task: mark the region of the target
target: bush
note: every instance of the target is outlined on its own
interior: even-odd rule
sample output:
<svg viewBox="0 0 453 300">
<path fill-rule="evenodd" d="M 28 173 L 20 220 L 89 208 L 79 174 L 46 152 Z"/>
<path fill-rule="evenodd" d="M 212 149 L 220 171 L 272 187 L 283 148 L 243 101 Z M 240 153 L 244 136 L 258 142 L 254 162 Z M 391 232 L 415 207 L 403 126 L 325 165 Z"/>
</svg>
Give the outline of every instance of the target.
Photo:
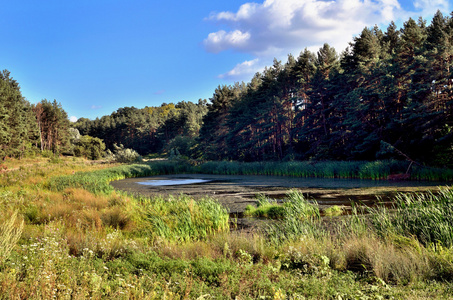
<svg viewBox="0 0 453 300">
<path fill-rule="evenodd" d="M 73 151 L 75 156 L 80 157 L 85 157 L 92 160 L 96 160 L 102 158 L 106 147 L 102 139 L 85 135 L 73 141 L 74 150 Z"/>
<path fill-rule="evenodd" d="M 191 157 L 193 150 L 193 149 L 196 144 L 195 139 L 191 137 L 184 136 L 178 135 L 167 144 L 165 148 L 166 151 L 170 156 L 172 152 L 176 155 L 180 155 L 186 157 Z"/>
<path fill-rule="evenodd" d="M 127 148 L 124 148 L 124 146 L 120 144 L 119 146 L 115 144 L 114 145 L 114 153 L 108 150 L 107 152 L 107 156 L 106 158 L 111 161 L 115 161 L 121 163 L 129 163 L 138 162 L 142 161 L 142 157 L 135 150 Z"/>
</svg>

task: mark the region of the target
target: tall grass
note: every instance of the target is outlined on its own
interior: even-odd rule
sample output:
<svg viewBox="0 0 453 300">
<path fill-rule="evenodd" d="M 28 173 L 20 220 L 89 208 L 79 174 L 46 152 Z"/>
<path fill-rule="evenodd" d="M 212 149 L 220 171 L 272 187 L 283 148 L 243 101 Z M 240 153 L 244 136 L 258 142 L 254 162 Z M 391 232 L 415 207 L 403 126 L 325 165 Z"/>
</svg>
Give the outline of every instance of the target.
<svg viewBox="0 0 453 300">
<path fill-rule="evenodd" d="M 392 210 L 373 211 L 363 216 L 358 208 L 352 216 L 321 219 L 318 206 L 295 191 L 287 195 L 286 204 L 279 204 L 281 216 L 262 232 L 229 232 L 228 215 L 223 207 L 211 199 L 196 201 L 187 196 L 153 199 L 133 198 L 106 188 L 111 180 L 129 177 L 187 172 L 202 172 L 201 168 L 170 162 L 111 167 L 103 164 L 89 165 L 85 162 L 62 158 L 60 163 L 41 163 L 35 167 L 25 167 L 0 175 L 0 207 L 3 211 L 4 228 L 12 228 L 16 237 L 6 239 L 10 250 L 0 267 L 0 298 L 11 299 L 89 298 L 100 299 L 284 299 L 393 299 L 450 299 L 453 276 L 453 246 L 437 240 L 449 240 L 436 233 L 429 239 L 424 239 L 427 233 L 417 234 L 417 222 L 434 232 L 448 233 L 435 227 L 439 220 L 447 227 L 451 212 L 451 191 L 445 190 L 439 195 L 424 195 L 419 204 L 414 204 L 418 200 L 401 196 L 402 202 Z M 294 176 L 301 173 L 303 164 L 312 176 L 321 163 L 288 162 L 286 172 L 279 163 L 252 164 L 254 173 L 260 174 Z M 326 176 L 351 176 L 346 163 L 331 165 L 325 162 Z M 233 172 L 250 167 L 237 163 Z M 4 214 L 18 210 L 16 220 Z M 229 163 L 223 163 L 223 172 L 230 172 Z M 259 201 L 264 207 L 269 201 L 262 196 Z M 376 163 L 367 170 L 385 168 Z M 21 236 L 20 232 L 22 214 L 25 221 Z M 2 228 L 5 237 L 15 235 Z M 357 173 L 362 166 L 358 164 L 353 168 Z M 406 220 L 398 223 L 400 213 Z"/>
<path fill-rule="evenodd" d="M 24 223 L 23 221 L 17 222 L 20 224 L 16 224 L 17 215 L 17 211 L 12 214 L 11 217 L 0 225 L 0 265 L 8 259 L 11 252 L 16 245 L 21 235 L 23 229 Z"/>
<path fill-rule="evenodd" d="M 264 175 L 321 178 L 367 179 L 378 180 L 386 179 L 391 174 L 405 173 L 410 163 L 404 161 L 388 160 L 384 161 L 321 161 L 317 162 L 307 161 L 273 162 L 251 162 L 251 163 L 228 161 L 215 161 L 207 162 L 201 165 L 198 170 L 201 173 L 225 175 Z M 453 170 L 447 169 L 414 166 L 410 177 L 414 180 L 453 181 Z"/>
<path fill-rule="evenodd" d="M 311 203 L 304 197 L 302 193 L 296 190 L 293 190 L 288 193 L 283 205 L 282 206 L 284 210 L 282 219 L 270 224 L 263 229 L 264 233 L 271 243 L 275 245 L 280 245 L 286 242 L 296 240 L 302 237 L 304 238 L 311 237 L 311 238 L 320 237 L 326 234 L 320 225 L 320 212 L 316 203 Z"/>
<path fill-rule="evenodd" d="M 62 191 L 68 188 L 83 188 L 95 194 L 105 194 L 113 191 L 113 187 L 109 185 L 109 182 L 122 179 L 129 178 L 160 175 L 183 173 L 189 172 L 192 168 L 189 164 L 183 163 L 176 163 L 168 161 L 159 161 L 146 164 L 123 165 L 111 168 L 99 170 L 91 172 L 79 172 L 69 175 L 52 177 L 45 186 L 52 191 Z"/>
<path fill-rule="evenodd" d="M 411 194 L 400 194 L 396 197 L 394 205 L 395 212 L 390 212 L 385 208 L 380 208 L 376 209 L 373 215 L 374 219 L 374 225 L 381 234 L 386 234 L 390 232 L 407 236 L 414 236 L 425 245 L 438 244 L 447 247 L 453 247 L 453 190 L 450 188 L 441 188 L 438 194 L 429 193 Z"/>
<path fill-rule="evenodd" d="M 182 195 L 175 197 L 170 195 L 168 198 L 158 197 L 151 199 L 143 198 L 138 201 L 136 214 L 140 214 L 140 222 L 139 226 L 142 227 L 146 234 L 152 236 L 158 236 L 167 240 L 178 241 L 200 240 L 216 233 L 225 232 L 229 231 L 229 216 L 227 210 L 214 199 L 206 198 L 196 201 L 188 196 Z"/>
</svg>

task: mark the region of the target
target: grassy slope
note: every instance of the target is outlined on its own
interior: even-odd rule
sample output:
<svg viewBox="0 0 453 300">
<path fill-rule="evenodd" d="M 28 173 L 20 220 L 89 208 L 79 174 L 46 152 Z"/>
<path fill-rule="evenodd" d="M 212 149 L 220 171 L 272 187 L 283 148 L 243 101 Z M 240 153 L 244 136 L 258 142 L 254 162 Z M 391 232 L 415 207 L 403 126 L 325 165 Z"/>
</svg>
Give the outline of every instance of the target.
<svg viewBox="0 0 453 300">
<path fill-rule="evenodd" d="M 25 162 L 11 161 L 17 169 L 0 175 L 0 231 L 0 294 L 2 298 L 118 298 L 178 299 L 183 298 L 255 298 L 282 299 L 286 297 L 328 299 L 350 299 L 392 297 L 404 299 L 447 298 L 451 295 L 451 283 L 453 279 L 453 250 L 449 244 L 423 240 L 411 232 L 417 229 L 403 228 L 394 215 L 382 211 L 376 212 L 376 219 L 364 219 L 358 215 L 343 219 L 337 223 L 334 231 L 324 228 L 316 207 L 309 207 L 298 192 L 291 195 L 282 220 L 267 228 L 265 232 L 251 236 L 228 232 L 227 214 L 211 198 L 198 203 L 183 195 L 169 199 L 136 199 L 111 190 L 109 180 L 135 176 L 191 171 L 189 167 L 176 163 L 162 162 L 145 166 L 127 166 L 88 164 L 84 161 L 67 159 L 52 164 L 45 159 Z M 433 211 L 436 218 L 444 218 L 451 226 L 451 215 L 436 215 L 440 205 L 449 201 L 444 199 L 425 209 L 425 221 Z M 408 209 L 407 218 L 415 216 Z M 305 217 L 304 211 L 310 212 L 311 217 Z M 446 193 L 446 199 L 451 199 L 451 194 Z"/>
</svg>

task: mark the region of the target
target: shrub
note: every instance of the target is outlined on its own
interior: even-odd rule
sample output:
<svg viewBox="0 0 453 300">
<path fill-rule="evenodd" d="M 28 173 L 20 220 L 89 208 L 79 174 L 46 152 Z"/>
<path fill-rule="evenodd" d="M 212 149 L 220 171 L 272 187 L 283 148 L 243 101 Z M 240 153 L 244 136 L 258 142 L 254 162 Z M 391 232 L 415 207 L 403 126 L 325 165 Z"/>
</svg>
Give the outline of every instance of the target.
<svg viewBox="0 0 453 300">
<path fill-rule="evenodd" d="M 97 138 L 85 135 L 73 141 L 73 151 L 75 156 L 80 157 L 85 157 L 92 160 L 97 160 L 104 156 L 104 152 L 106 147 L 102 139 Z"/>
<path fill-rule="evenodd" d="M 130 163 L 142 161 L 142 157 L 136 151 L 132 149 L 126 148 L 121 144 L 119 146 L 115 144 L 114 145 L 114 152 L 109 151 L 108 149 L 106 158 L 111 161 L 115 161 L 121 163 Z"/>
</svg>

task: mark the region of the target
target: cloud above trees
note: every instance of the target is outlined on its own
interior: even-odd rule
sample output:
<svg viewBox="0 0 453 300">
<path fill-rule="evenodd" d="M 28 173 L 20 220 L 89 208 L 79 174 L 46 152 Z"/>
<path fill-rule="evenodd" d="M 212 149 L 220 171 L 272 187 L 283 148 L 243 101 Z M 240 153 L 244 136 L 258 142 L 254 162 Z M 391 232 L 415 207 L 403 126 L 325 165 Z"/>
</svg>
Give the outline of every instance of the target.
<svg viewBox="0 0 453 300">
<path fill-rule="evenodd" d="M 235 12 L 228 11 L 213 13 L 206 19 L 228 29 L 223 29 L 209 34 L 203 42 L 206 51 L 214 53 L 229 50 L 253 55 L 254 59 L 237 64 L 233 69 L 218 77 L 235 79 L 245 74 L 252 75 L 275 57 L 280 59 L 290 53 L 296 55 L 305 48 L 316 51 L 323 43 L 327 42 L 339 52 L 344 50 L 354 35 L 359 33 L 364 27 L 388 25 L 392 21 L 433 14 L 438 8 L 442 11 L 448 10 L 448 0 L 417 0 L 413 2 L 414 12 L 406 11 L 398 0 L 336 0 L 332 1 L 316 0 L 267 0 L 262 3 L 245 3 Z"/>
</svg>

